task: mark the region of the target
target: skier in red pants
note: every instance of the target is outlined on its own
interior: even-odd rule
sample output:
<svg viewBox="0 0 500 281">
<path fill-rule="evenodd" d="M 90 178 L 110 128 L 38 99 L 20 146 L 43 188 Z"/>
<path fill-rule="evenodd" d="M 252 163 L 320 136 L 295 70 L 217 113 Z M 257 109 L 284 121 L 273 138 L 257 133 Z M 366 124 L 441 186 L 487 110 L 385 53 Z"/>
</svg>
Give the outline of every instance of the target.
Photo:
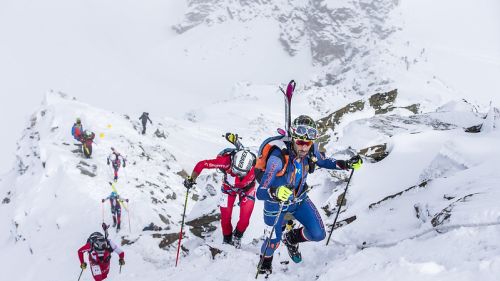
<svg viewBox="0 0 500 281">
<path fill-rule="evenodd" d="M 107 278 L 109 272 L 110 266 L 111 253 L 114 252 L 119 255 L 119 265 L 121 266 L 125 264 L 124 257 L 124 252 L 115 244 L 102 234 L 99 232 L 94 232 L 88 239 L 86 244 L 81 247 L 78 251 L 78 255 L 80 262 L 82 270 L 86 269 L 87 264 L 84 260 L 84 253 L 88 251 L 88 258 L 90 263 L 90 267 L 93 277 L 95 281 L 101 281 Z"/>
<path fill-rule="evenodd" d="M 219 169 L 224 173 L 223 183 L 221 188 L 222 194 L 219 204 L 221 215 L 221 225 L 224 238 L 223 243 L 232 244 L 237 248 L 241 248 L 241 239 L 249 224 L 250 218 L 254 207 L 255 195 L 255 180 L 254 167 L 256 159 L 255 154 L 235 143 L 239 144 L 237 135 L 227 133 L 225 139 L 236 145 L 236 149 L 230 148 L 226 149 L 220 153 L 215 159 L 203 160 L 197 163 L 192 172 L 191 176 L 187 178 L 184 182 L 185 187 L 189 189 L 194 185 L 197 178 L 203 169 Z M 238 196 L 239 200 L 240 211 L 239 220 L 233 233 L 233 227 L 231 221 L 233 206 Z"/>
</svg>

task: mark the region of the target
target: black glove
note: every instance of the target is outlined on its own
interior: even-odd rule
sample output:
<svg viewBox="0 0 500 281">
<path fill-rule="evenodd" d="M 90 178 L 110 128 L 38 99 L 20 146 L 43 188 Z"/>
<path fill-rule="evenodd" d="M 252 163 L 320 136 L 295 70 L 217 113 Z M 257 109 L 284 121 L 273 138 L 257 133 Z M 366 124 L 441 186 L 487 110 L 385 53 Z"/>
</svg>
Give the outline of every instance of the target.
<svg viewBox="0 0 500 281">
<path fill-rule="evenodd" d="M 348 169 L 355 169 L 355 170 L 361 167 L 362 163 L 363 163 L 362 158 L 358 155 L 356 155 L 352 157 L 347 161 L 346 162 Z"/>
<path fill-rule="evenodd" d="M 125 263 L 124 259 L 119 259 L 119 265 L 124 265 Z"/>
<path fill-rule="evenodd" d="M 348 165 L 348 161 L 344 160 L 336 160 L 336 164 L 339 169 L 346 170 L 350 169 Z"/>
<path fill-rule="evenodd" d="M 108 158 L 107 161 L 107 165 L 110 165 L 110 162 Z"/>
<path fill-rule="evenodd" d="M 124 160 L 123 165 L 124 169 L 126 166 L 126 162 Z"/>
<path fill-rule="evenodd" d="M 184 186 L 188 189 L 192 188 L 196 183 L 194 179 L 190 176 L 185 179 L 183 185 L 184 183 Z"/>
<path fill-rule="evenodd" d="M 106 202 L 105 201 L 105 199 L 102 199 L 102 203 Z"/>
</svg>

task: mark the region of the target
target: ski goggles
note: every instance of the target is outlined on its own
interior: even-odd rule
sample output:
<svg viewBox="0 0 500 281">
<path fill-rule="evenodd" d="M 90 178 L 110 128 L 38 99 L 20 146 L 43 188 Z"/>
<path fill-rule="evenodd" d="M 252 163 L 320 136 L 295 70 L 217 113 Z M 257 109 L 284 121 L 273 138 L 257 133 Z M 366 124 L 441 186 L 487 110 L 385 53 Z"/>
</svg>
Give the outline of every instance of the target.
<svg viewBox="0 0 500 281">
<path fill-rule="evenodd" d="M 314 141 L 310 140 L 294 139 L 295 144 L 301 146 L 305 145 L 309 146 L 313 144 L 313 142 Z"/>
<path fill-rule="evenodd" d="M 294 136 L 298 138 L 304 139 L 313 140 L 317 139 L 318 135 L 318 130 L 315 128 L 309 126 L 303 125 L 300 125 L 296 126 L 292 126 L 291 128 L 293 135 Z"/>
</svg>

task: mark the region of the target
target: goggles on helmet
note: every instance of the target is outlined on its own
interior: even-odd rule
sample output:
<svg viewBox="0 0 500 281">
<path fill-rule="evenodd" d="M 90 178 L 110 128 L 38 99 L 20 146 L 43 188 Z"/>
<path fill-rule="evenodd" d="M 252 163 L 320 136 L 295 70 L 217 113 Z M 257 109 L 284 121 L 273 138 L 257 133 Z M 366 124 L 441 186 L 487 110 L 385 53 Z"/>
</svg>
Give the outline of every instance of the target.
<svg viewBox="0 0 500 281">
<path fill-rule="evenodd" d="M 305 125 L 298 125 L 296 126 L 292 126 L 291 128 L 292 132 L 292 136 L 295 138 L 302 139 L 313 140 L 317 139 L 318 135 L 318 130 L 315 128 Z"/>
<path fill-rule="evenodd" d="M 107 248 L 107 243 L 106 239 L 102 238 L 101 238 L 94 241 L 93 246 L 95 250 L 103 250 Z"/>
</svg>

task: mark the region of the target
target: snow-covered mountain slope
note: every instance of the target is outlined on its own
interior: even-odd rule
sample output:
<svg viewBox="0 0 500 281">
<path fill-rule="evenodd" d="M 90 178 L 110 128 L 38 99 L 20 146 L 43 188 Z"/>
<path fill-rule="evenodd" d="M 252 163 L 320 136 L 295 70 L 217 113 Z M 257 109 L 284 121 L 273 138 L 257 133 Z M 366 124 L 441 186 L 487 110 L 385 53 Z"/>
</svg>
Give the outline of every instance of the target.
<svg viewBox="0 0 500 281">
<path fill-rule="evenodd" d="M 398 88 L 402 96 L 427 106 L 444 103 L 451 98 L 463 97 L 487 104 L 492 99 L 496 105 L 500 86 L 496 78 L 500 75 L 500 25 L 498 21 L 498 0 L 485 0 L 479 5 L 473 1 L 463 1 L 458 5 L 453 1 L 365 1 L 356 0 L 334 1 L 303 1 L 291 0 L 267 1 L 150 1 L 146 4 L 132 1 L 73 1 L 49 0 L 41 2 L 4 0 L 0 7 L 0 30 L 4 43 L 0 45 L 0 76 L 7 78 L 0 84 L 0 95 L 12 97 L 3 100 L 7 107 L 1 112 L 0 125 L 12 133 L 0 140 L 1 155 L 9 155 L 0 166 L 2 171 L 10 167 L 16 138 L 24 121 L 48 89 L 62 90 L 102 108 L 122 113 L 148 110 L 154 116 L 180 116 L 187 110 L 202 106 L 208 102 L 228 97 L 236 83 L 247 81 L 256 84 L 274 84 L 294 78 L 308 87 L 326 86 L 315 91 L 315 95 L 323 100 L 323 110 L 332 111 L 344 104 L 344 99 L 351 101 L 366 95 Z"/>
<path fill-rule="evenodd" d="M 252 279 L 258 259 L 258 252 L 263 235 L 262 202 L 258 201 L 240 251 L 223 245 L 218 221 L 209 222 L 218 212 L 218 196 L 205 189 L 208 184 L 215 186 L 215 193 L 219 193 L 220 176 L 215 172 L 204 172 L 188 202 L 186 233 L 179 267 L 174 268 L 176 241 L 185 194 L 181 178 L 182 170 L 190 171 L 197 160 L 214 156 L 228 145 L 220 135 L 228 131 L 240 133 L 244 144 L 254 149 L 282 123 L 281 96 L 274 87 L 240 84 L 230 100 L 221 101 L 191 112 L 185 120 L 165 119 L 150 126 L 147 136 L 140 135 L 137 118 L 114 114 L 71 99 L 59 93 L 49 93 L 40 108 L 33 116 L 19 143 L 17 168 L 0 181 L 2 200 L 0 221 L 6 231 L 0 233 L 0 263 L 8 265 L 2 274 L 9 280 L 54 280 L 55 271 L 62 281 L 80 274 L 75 252 L 91 232 L 98 230 L 103 219 L 110 222 L 108 205 L 99 201 L 111 192 L 108 182 L 112 176 L 104 161 L 112 146 L 126 155 L 130 165 L 121 170 L 117 188 L 121 195 L 130 199 L 129 210 L 123 212 L 122 232 L 110 236 L 125 249 L 127 263 L 120 274 L 114 257 L 109 280 L 193 280 L 199 278 L 214 280 Z M 307 279 L 329 280 L 342 277 L 346 280 L 374 279 L 437 280 L 474 280 L 478 275 L 485 280 L 494 280 L 499 273 L 498 240 L 500 210 L 497 203 L 500 196 L 496 188 L 500 181 L 493 163 L 500 153 L 495 145 L 499 137 L 499 109 L 481 112 L 467 102 L 457 101 L 442 106 L 435 112 L 417 114 L 396 112 L 373 116 L 370 108 L 343 119 L 338 140 L 326 144 L 328 154 L 343 159 L 347 157 L 346 149 L 350 146 L 357 150 L 375 144 L 387 143 L 388 156 L 379 162 L 366 161 L 362 169 L 355 172 L 340 219 L 356 216 L 356 220 L 334 232 L 332 244 L 325 248 L 324 242 L 302 244 L 304 262 L 296 265 L 279 263 L 289 259 L 283 247 L 277 251 L 272 279 L 302 280 Z M 310 176 L 309 183 L 314 187 L 310 194 L 328 227 L 333 222 L 337 197 L 344 191 L 346 173 L 321 170 Z M 98 135 L 92 159 L 84 159 L 76 150 L 69 131 L 75 116 L 81 116 L 84 126 Z M 319 114 L 311 107 L 298 101 L 293 113 Z M 483 125 L 480 133 L 466 133 L 463 129 L 475 125 Z M 163 229 L 142 230 L 151 223 Z M 298 92 L 296 102 L 308 95 Z M 87 270 L 81 279 L 92 280 Z M 196 225 L 196 218 L 209 220 Z M 237 220 L 238 209 L 236 205 L 233 220 Z M 22 266 L 12 262 L 22 260 Z M 128 229 L 129 214 L 132 228 Z"/>
</svg>

